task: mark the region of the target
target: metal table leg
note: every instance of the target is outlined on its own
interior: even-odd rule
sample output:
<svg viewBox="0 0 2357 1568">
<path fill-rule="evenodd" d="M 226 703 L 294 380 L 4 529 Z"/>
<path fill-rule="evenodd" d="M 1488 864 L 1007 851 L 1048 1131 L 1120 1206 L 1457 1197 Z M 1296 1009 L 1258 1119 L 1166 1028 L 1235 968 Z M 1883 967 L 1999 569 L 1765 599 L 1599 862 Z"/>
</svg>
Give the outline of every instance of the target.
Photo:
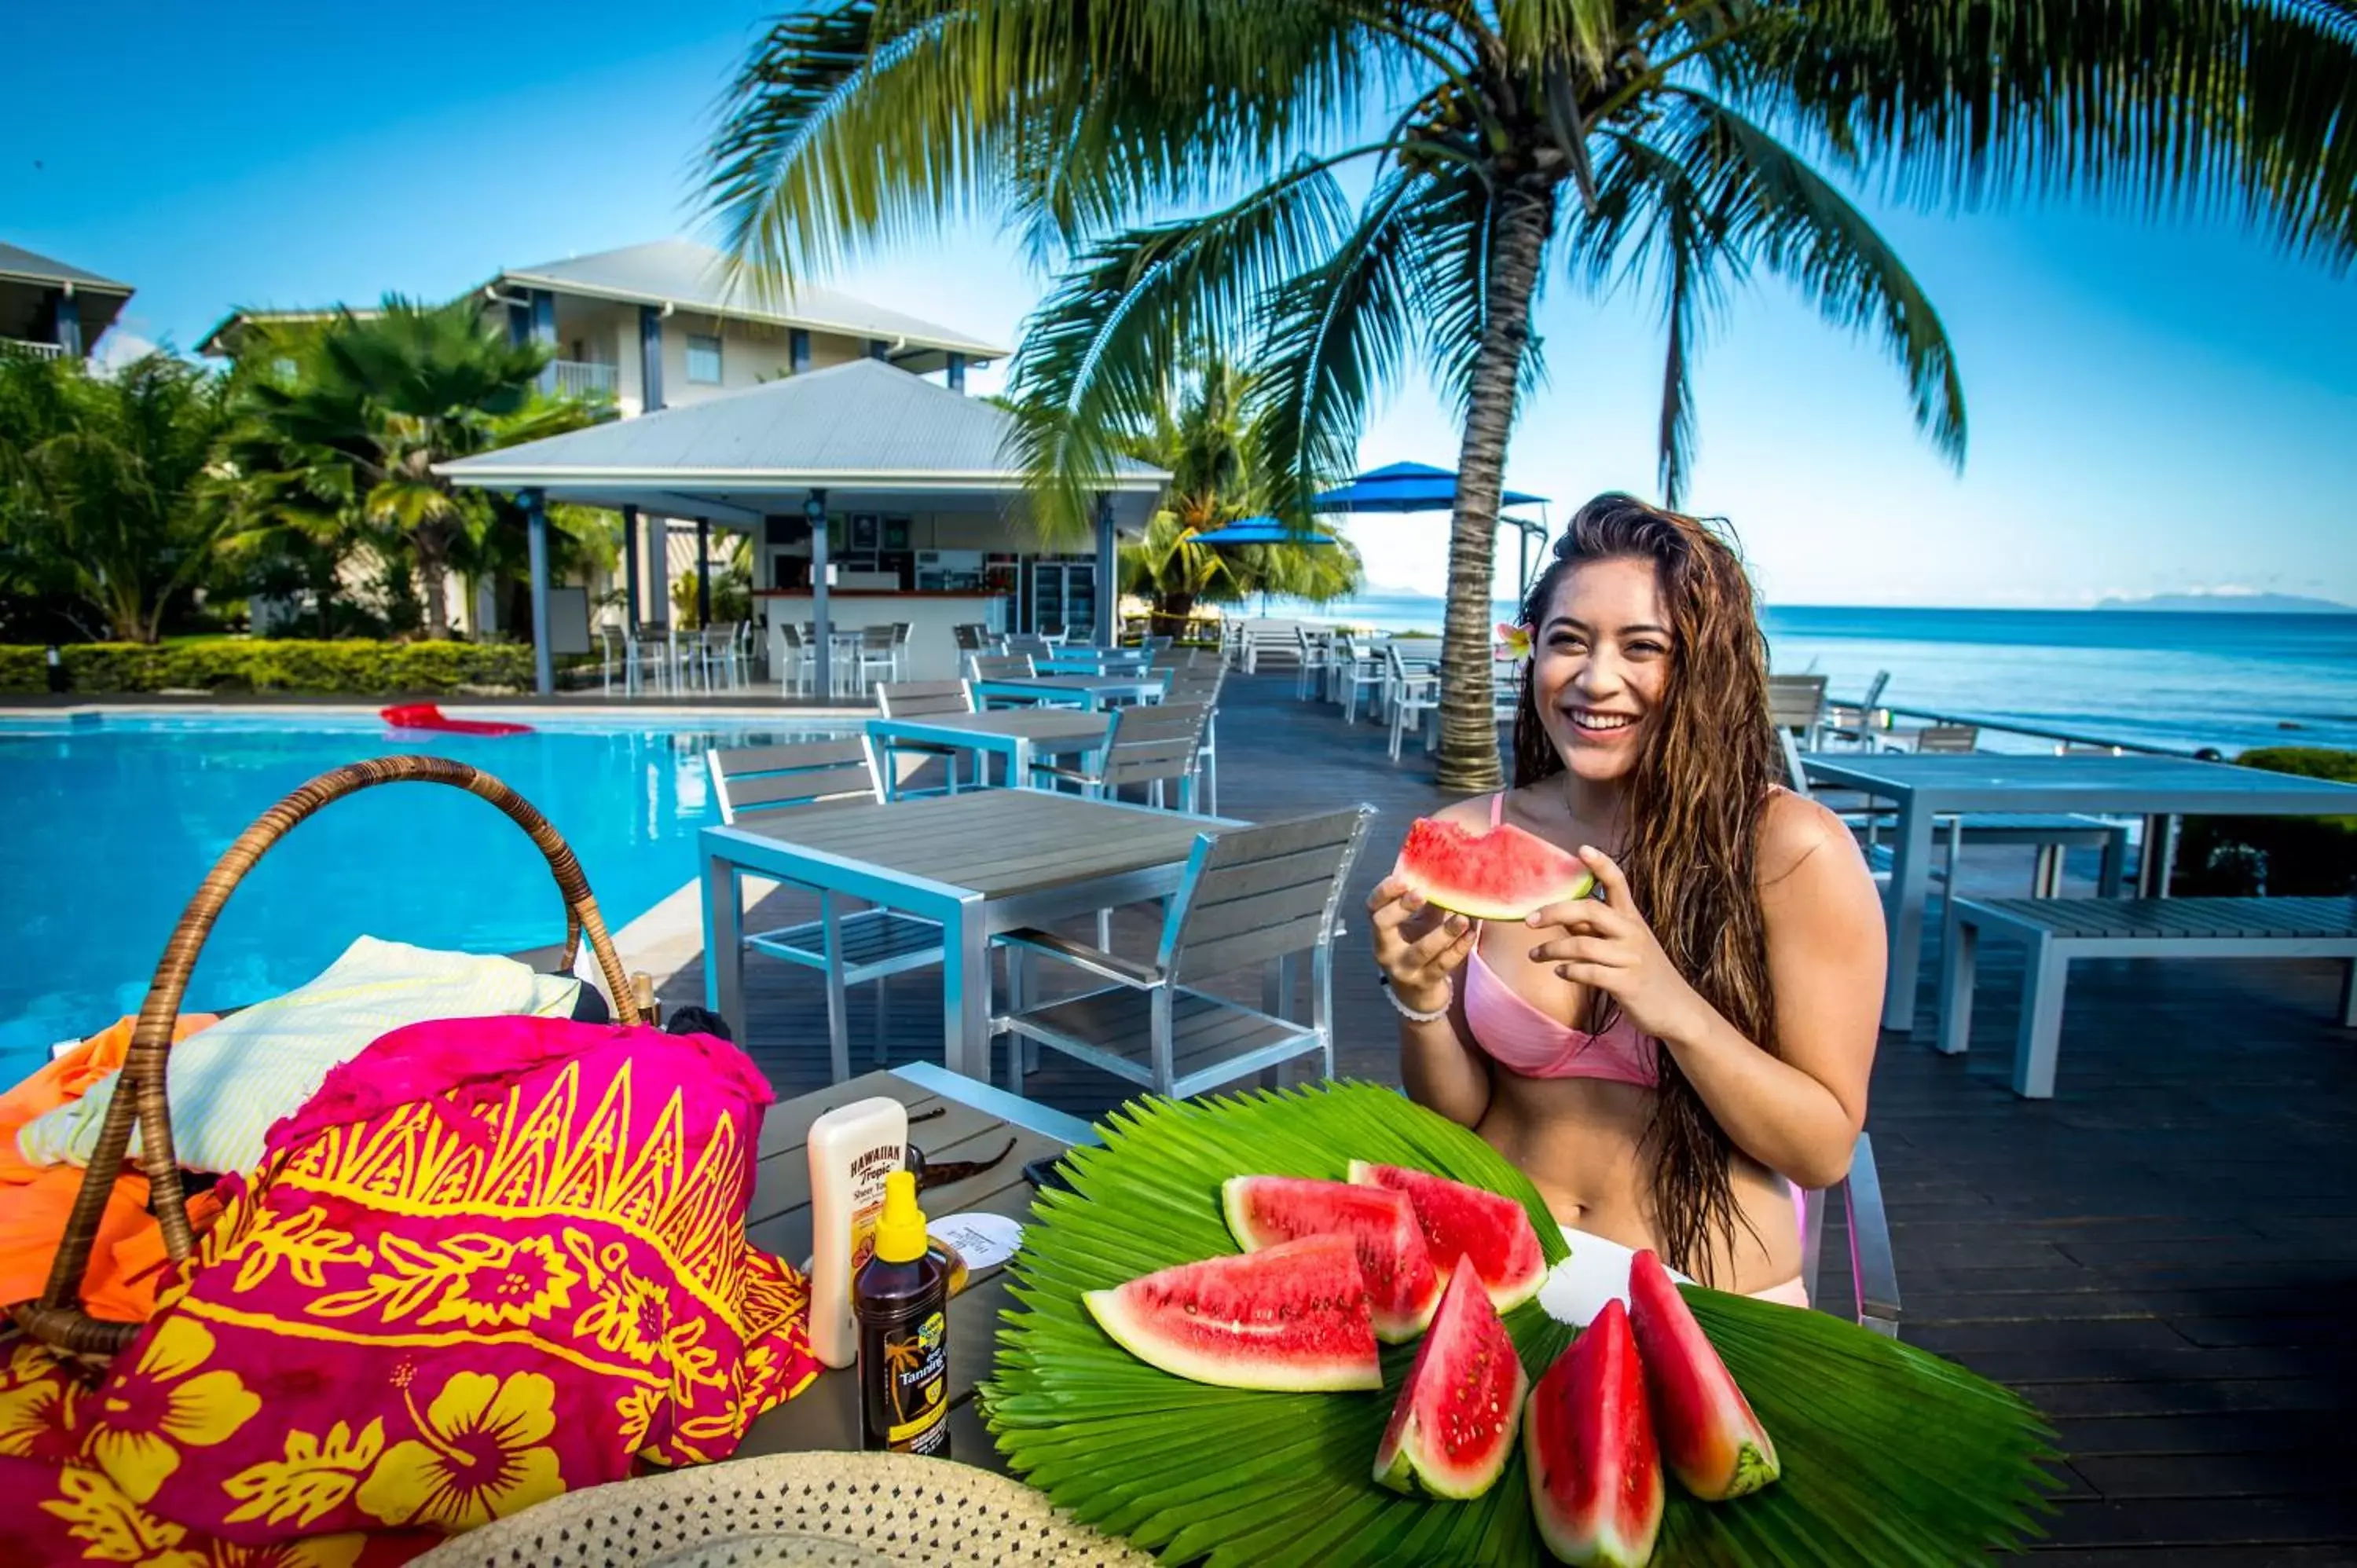
<svg viewBox="0 0 2357 1568">
<path fill-rule="evenodd" d="M 1932 845 L 1933 814 L 1921 807 L 1921 798 L 1910 790 L 1900 796 L 1892 873 L 1886 897 L 1889 955 L 1882 1024 L 1885 1029 L 1900 1033 L 1911 1032 Z"/>
<path fill-rule="evenodd" d="M 944 942 L 943 976 L 944 1066 L 985 1084 L 990 1079 L 990 998 L 992 977 L 983 902 L 977 898 L 965 901 L 942 923 Z"/>
<path fill-rule="evenodd" d="M 705 1005 L 725 1020 L 740 1048 L 748 1043 L 742 981 L 742 905 L 735 864 L 719 855 L 706 855 L 704 873 Z"/>
</svg>

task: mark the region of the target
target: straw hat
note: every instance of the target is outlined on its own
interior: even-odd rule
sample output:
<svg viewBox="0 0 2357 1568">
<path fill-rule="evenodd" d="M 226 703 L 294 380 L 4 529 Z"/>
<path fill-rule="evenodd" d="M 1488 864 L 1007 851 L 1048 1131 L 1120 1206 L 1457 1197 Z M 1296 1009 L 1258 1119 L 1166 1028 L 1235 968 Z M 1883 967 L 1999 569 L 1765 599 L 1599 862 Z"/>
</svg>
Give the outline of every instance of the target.
<svg viewBox="0 0 2357 1568">
<path fill-rule="evenodd" d="M 1006 1568 L 1147 1568 L 1153 1558 L 1055 1513 L 1045 1496 L 1006 1477 L 952 1462 L 891 1453 L 801 1452 L 719 1463 L 570 1492 L 444 1543 L 414 1561 L 421 1568 L 930 1568 L 951 1564 Z"/>
</svg>

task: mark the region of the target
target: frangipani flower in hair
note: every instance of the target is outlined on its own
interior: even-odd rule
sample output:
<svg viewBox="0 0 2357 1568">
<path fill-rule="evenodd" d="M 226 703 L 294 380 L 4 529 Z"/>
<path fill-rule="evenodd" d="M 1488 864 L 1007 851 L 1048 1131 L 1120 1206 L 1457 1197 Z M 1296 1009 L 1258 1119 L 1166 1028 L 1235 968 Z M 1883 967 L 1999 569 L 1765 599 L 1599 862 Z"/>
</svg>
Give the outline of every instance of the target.
<svg viewBox="0 0 2357 1568">
<path fill-rule="evenodd" d="M 1506 656 L 1517 660 L 1526 660 L 1531 656 L 1533 646 L 1532 633 L 1528 626 L 1513 623 L 1498 623 L 1495 628 L 1500 650 Z"/>
</svg>

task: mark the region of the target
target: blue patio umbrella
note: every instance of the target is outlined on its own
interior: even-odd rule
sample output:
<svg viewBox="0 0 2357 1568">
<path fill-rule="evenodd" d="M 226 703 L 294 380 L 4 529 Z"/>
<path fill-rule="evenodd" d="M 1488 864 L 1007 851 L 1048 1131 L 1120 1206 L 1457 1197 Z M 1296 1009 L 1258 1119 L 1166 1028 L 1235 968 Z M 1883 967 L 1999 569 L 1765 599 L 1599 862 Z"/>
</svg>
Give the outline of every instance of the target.
<svg viewBox="0 0 2357 1568">
<path fill-rule="evenodd" d="M 1263 515 L 1237 520 L 1214 530 L 1199 532 L 1192 536 L 1192 542 L 1214 546 L 1232 546 L 1296 543 L 1312 546 L 1330 546 L 1339 542 L 1331 534 L 1319 532 L 1296 532 L 1274 516 Z M 1269 595 L 1262 593 L 1262 609 L 1265 614 Z"/>
<path fill-rule="evenodd" d="M 1458 479 L 1456 473 L 1426 464 L 1402 461 L 1361 473 L 1346 484 L 1315 496 L 1312 505 L 1317 510 L 1350 513 L 1402 513 L 1453 510 Z M 1519 584 L 1526 591 L 1529 580 L 1529 549 L 1534 533 L 1544 541 L 1545 525 L 1501 516 L 1500 521 L 1521 531 Z M 1546 506 L 1548 498 L 1509 489 L 1501 494 L 1501 506 Z"/>
</svg>

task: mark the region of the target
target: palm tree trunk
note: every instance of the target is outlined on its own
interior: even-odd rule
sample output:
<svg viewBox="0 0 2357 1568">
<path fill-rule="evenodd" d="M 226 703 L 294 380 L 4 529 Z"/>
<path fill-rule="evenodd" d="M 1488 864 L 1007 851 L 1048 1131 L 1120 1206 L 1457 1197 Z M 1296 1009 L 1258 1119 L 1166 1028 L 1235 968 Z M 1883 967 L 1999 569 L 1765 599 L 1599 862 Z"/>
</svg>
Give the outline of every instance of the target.
<svg viewBox="0 0 2357 1568">
<path fill-rule="evenodd" d="M 1469 793 L 1498 790 L 1502 785 L 1496 724 L 1492 710 L 1492 594 L 1495 530 L 1519 379 L 1531 333 L 1530 314 L 1540 266 L 1554 226 L 1555 183 L 1541 177 L 1526 177 L 1503 186 L 1492 221 L 1483 335 L 1472 372 L 1467 418 L 1460 450 L 1450 540 L 1448 581 L 1441 667 L 1440 736 L 1436 780 L 1441 789 Z"/>
</svg>

